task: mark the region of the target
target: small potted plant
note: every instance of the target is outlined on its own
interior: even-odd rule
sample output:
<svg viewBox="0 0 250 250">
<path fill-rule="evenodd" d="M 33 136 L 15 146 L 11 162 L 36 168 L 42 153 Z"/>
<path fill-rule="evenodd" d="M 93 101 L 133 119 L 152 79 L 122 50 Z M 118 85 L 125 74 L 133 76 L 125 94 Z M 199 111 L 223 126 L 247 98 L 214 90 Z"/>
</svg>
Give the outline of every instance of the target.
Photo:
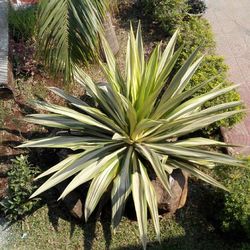
<svg viewBox="0 0 250 250">
<path fill-rule="evenodd" d="M 187 3 L 189 8 L 188 11 L 188 15 L 193 16 L 198 16 L 198 17 L 202 16 L 205 12 L 207 8 L 207 7 L 204 1 L 202 0 L 188 0 Z"/>
</svg>

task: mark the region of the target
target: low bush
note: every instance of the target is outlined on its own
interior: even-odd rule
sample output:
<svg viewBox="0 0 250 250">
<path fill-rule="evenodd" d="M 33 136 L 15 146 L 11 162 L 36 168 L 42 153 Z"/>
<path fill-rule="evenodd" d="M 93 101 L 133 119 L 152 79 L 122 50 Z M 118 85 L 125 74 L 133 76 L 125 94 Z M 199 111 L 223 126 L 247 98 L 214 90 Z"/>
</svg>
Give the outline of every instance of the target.
<svg viewBox="0 0 250 250">
<path fill-rule="evenodd" d="M 12 38 L 16 41 L 23 40 L 28 40 L 35 36 L 36 16 L 37 8 L 35 7 L 31 7 L 23 9 L 14 10 L 11 6 L 9 12 L 9 18 L 8 18 L 10 33 Z"/>
<path fill-rule="evenodd" d="M 191 79 L 189 87 L 193 87 L 198 85 L 216 75 L 216 78 L 212 81 L 204 88 L 198 94 L 202 94 L 206 93 L 212 89 L 219 86 L 224 87 L 233 84 L 227 80 L 228 68 L 224 61 L 223 57 L 215 55 L 215 43 L 212 32 L 211 27 L 207 20 L 202 18 L 192 17 L 187 17 L 182 23 L 180 30 L 180 34 L 178 38 L 178 46 L 183 45 L 183 49 L 180 58 L 177 63 L 177 67 L 183 64 L 187 58 L 197 47 L 201 46 L 201 52 L 199 53 L 207 54 L 202 63 L 200 67 Z M 244 114 L 240 113 L 226 119 L 219 121 L 208 127 L 203 129 L 204 133 L 209 136 L 216 133 L 221 126 L 226 127 L 230 127 L 242 120 Z M 240 101 L 240 95 L 234 90 L 229 92 L 206 103 L 205 102 L 204 108 L 211 107 L 216 104 L 221 104 L 227 102 Z M 238 109 L 238 108 L 233 108 L 233 110 Z"/>
<path fill-rule="evenodd" d="M 0 209 L 5 215 L 6 219 L 12 222 L 17 220 L 21 218 L 38 206 L 40 199 L 29 200 L 30 195 L 32 194 L 37 187 L 33 182 L 33 177 L 39 173 L 38 169 L 32 166 L 29 162 L 27 156 L 20 155 L 22 156 L 15 158 L 13 162 L 11 169 L 8 173 L 8 196 L 1 201 L 0 205 Z"/>
<path fill-rule="evenodd" d="M 226 169 L 220 171 L 219 175 L 224 184 L 229 188 L 230 192 L 225 193 L 224 198 L 224 208 L 221 212 L 220 215 L 221 229 L 225 232 L 232 233 L 240 237 L 245 236 L 250 240 L 250 171 L 247 169 L 230 168 L 230 170 Z M 250 166 L 250 157 L 248 160 L 248 166 Z M 227 176 L 224 174 L 227 173 Z"/>
<path fill-rule="evenodd" d="M 215 48 L 215 43 L 211 27 L 209 23 L 206 19 L 202 18 L 192 17 L 186 17 L 182 22 L 180 27 L 180 31 L 178 39 L 178 46 L 183 46 L 183 48 L 180 59 L 179 64 L 180 65 L 182 65 L 184 60 L 186 60 L 189 55 L 198 47 L 200 46 L 201 48 L 201 53 L 203 53 L 214 54 Z"/>
<path fill-rule="evenodd" d="M 188 0 L 187 3 L 189 7 L 189 8 L 188 12 L 192 14 L 199 14 L 204 13 L 207 7 L 206 6 L 205 2 L 202 0 Z"/>
<path fill-rule="evenodd" d="M 155 21 L 160 23 L 161 26 L 168 35 L 172 34 L 175 29 L 182 23 L 182 21 L 186 14 L 188 7 L 185 0 L 144 0 L 143 2 L 142 0 L 144 13 Z"/>
<path fill-rule="evenodd" d="M 204 88 L 197 94 L 202 94 L 206 93 L 212 89 L 219 86 L 224 87 L 233 84 L 227 80 L 228 68 L 224 61 L 223 57 L 215 55 L 215 43 L 211 27 L 207 20 L 202 18 L 192 17 L 185 16 L 187 17 L 181 22 L 179 35 L 177 45 L 183 47 L 180 57 L 177 62 L 176 67 L 175 65 L 176 70 L 184 63 L 187 58 L 197 47 L 201 47 L 199 56 L 202 54 L 207 54 L 207 56 L 203 59 L 203 63 L 197 71 L 192 78 L 190 82 L 189 88 L 196 86 L 209 79 L 213 76 L 217 77 Z M 203 129 L 204 134 L 209 136 L 214 134 L 218 131 L 221 126 L 226 127 L 230 127 L 236 124 L 242 120 L 244 114 L 240 113 L 226 119 L 217 122 Z M 212 107 L 213 105 L 236 101 L 240 101 L 240 95 L 234 90 L 229 92 L 206 103 L 205 102 L 204 108 Z M 238 109 L 238 108 L 233 108 L 233 110 Z"/>
<path fill-rule="evenodd" d="M 209 79 L 213 76 L 216 76 L 212 81 L 199 91 L 196 95 L 204 94 L 216 87 L 224 87 L 232 85 L 232 83 L 226 80 L 227 76 L 228 66 L 224 62 L 223 57 L 214 55 L 209 55 L 204 58 L 204 60 L 200 67 L 197 71 L 192 78 L 190 82 L 189 88 L 196 86 Z M 208 135 L 214 134 L 218 131 L 220 127 L 230 127 L 237 123 L 241 121 L 244 115 L 243 113 L 240 113 L 223 120 L 219 121 L 208 127 L 203 129 L 203 132 Z M 212 106 L 229 102 L 240 101 L 240 96 L 237 91 L 233 90 L 229 92 L 214 99 L 209 101 L 204 104 L 204 108 L 212 107 Z M 235 110 L 241 107 L 236 107 L 232 109 Z"/>
</svg>

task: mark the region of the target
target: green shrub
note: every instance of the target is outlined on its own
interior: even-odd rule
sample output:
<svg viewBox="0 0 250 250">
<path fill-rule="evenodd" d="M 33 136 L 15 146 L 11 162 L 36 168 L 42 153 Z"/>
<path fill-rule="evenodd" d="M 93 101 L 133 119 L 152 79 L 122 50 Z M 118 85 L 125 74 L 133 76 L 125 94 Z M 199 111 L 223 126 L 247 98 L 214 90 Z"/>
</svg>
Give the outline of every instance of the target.
<svg viewBox="0 0 250 250">
<path fill-rule="evenodd" d="M 188 8 L 185 0 L 144 0 L 143 3 L 143 9 L 147 16 L 151 17 L 154 21 L 159 22 L 161 26 L 167 34 L 171 34 L 181 23 L 186 14 L 187 8 Z"/>
<path fill-rule="evenodd" d="M 192 17 L 186 17 L 186 19 L 181 23 L 180 28 L 180 33 L 178 39 L 178 46 L 182 45 L 183 46 L 183 50 L 181 54 L 181 59 L 179 63 L 180 65 L 184 63 L 183 62 L 197 47 L 201 46 L 201 53 L 205 53 L 212 54 L 214 53 L 215 45 L 215 43 L 211 27 L 209 23 L 206 19 L 202 18 Z"/>
<path fill-rule="evenodd" d="M 246 169 L 239 168 L 235 168 L 228 170 L 228 168 L 223 168 L 219 173 L 220 178 L 229 189 L 231 193 L 225 193 L 224 198 L 224 208 L 220 214 L 221 227 L 224 232 L 230 232 L 239 234 L 239 236 L 245 235 L 250 240 L 250 171 Z M 250 157 L 248 160 L 248 166 L 250 166 Z"/>
<path fill-rule="evenodd" d="M 31 7 L 23 9 L 20 9 L 16 10 L 11 7 L 10 6 L 8 22 L 9 21 L 10 34 L 15 41 L 23 40 L 27 40 L 31 38 L 35 35 L 36 17 L 36 7 Z"/>
<path fill-rule="evenodd" d="M 188 0 L 187 3 L 189 7 L 189 8 L 188 12 L 192 14 L 199 14 L 204 13 L 207 7 L 204 1 L 202 0 Z"/>
<path fill-rule="evenodd" d="M 21 155 L 20 157 L 16 157 L 16 159 L 12 160 L 13 162 L 11 169 L 8 173 L 8 185 L 9 187 L 8 191 L 8 195 L 0 204 L 0 208 L 4 213 L 6 217 L 9 221 L 15 221 L 20 218 L 21 218 L 34 209 L 39 203 L 39 199 L 28 200 L 30 196 L 37 187 L 33 182 L 33 177 L 39 173 L 38 169 L 33 167 L 29 162 L 26 156 Z"/>
<path fill-rule="evenodd" d="M 232 83 L 226 80 L 227 76 L 228 67 L 225 63 L 223 57 L 214 55 L 209 55 L 205 57 L 203 62 L 192 78 L 188 87 L 189 88 L 196 86 L 209 79 L 213 76 L 217 77 L 199 91 L 196 95 L 204 94 L 216 87 L 221 86 L 219 87 L 224 87 L 232 85 Z M 204 133 L 209 135 L 213 134 L 218 131 L 221 126 L 226 127 L 230 127 L 237 123 L 241 121 L 244 115 L 243 113 L 240 113 L 223 120 L 217 122 L 202 130 Z M 212 107 L 212 106 L 229 102 L 240 101 L 240 96 L 237 91 L 233 90 L 229 92 L 214 99 L 209 101 L 204 104 L 204 108 Z M 236 107 L 232 109 L 235 110 L 240 107 Z"/>
<path fill-rule="evenodd" d="M 154 1 L 150 0 L 146 9 L 154 13 L 153 18 L 156 21 L 160 22 L 163 28 L 165 22 L 170 28 L 177 27 L 177 22 L 180 29 L 177 44 L 178 47 L 183 46 L 181 54 L 175 66 L 176 71 L 185 61 L 188 57 L 197 47 L 201 47 L 199 55 L 206 53 L 207 55 L 202 64 L 190 81 L 189 89 L 200 84 L 213 76 L 217 76 L 214 80 L 196 94 L 203 94 L 220 85 L 223 87 L 231 85 L 232 83 L 226 80 L 228 68 L 224 61 L 223 57 L 215 55 L 215 43 L 210 24 L 206 19 L 189 16 L 182 14 L 177 16 L 173 15 L 174 16 L 166 15 L 179 8 L 177 6 L 173 6 L 167 1 Z M 241 113 L 217 122 L 203 129 L 204 134 L 209 136 L 217 132 L 221 126 L 230 127 L 234 125 L 242 120 L 243 114 Z M 224 95 L 216 98 L 204 104 L 204 108 L 210 107 L 216 104 L 221 104 L 226 102 L 239 101 L 241 96 L 234 89 Z M 181 7 L 184 13 L 185 8 Z M 168 18 L 172 18 L 172 21 L 169 21 Z M 176 1 L 171 1 L 169 2 L 173 3 Z M 181 6 L 181 1 L 178 2 Z M 233 110 L 238 109 L 238 108 L 233 108 Z"/>
</svg>

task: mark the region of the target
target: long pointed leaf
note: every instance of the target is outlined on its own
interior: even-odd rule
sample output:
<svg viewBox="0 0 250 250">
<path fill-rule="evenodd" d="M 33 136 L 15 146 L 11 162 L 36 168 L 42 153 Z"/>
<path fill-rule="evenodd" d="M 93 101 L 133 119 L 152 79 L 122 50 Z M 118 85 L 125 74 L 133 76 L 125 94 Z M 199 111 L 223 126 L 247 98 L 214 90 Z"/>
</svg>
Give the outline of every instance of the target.
<svg viewBox="0 0 250 250">
<path fill-rule="evenodd" d="M 143 245 L 143 248 L 146 249 L 147 239 L 147 207 L 146 198 L 145 194 L 141 175 L 137 160 L 138 159 L 133 158 L 133 164 L 132 183 L 132 190 L 133 198 L 135 206 L 136 214 L 140 233 L 140 237 Z"/>
<path fill-rule="evenodd" d="M 130 169 L 132 163 L 131 159 L 132 151 L 132 147 L 130 147 L 127 152 L 126 156 L 124 160 L 121 164 L 120 166 L 121 170 L 120 171 L 114 180 L 113 186 L 111 194 L 112 206 L 112 225 L 114 229 L 117 227 L 120 222 L 125 207 L 125 203 L 131 190 Z"/>
</svg>

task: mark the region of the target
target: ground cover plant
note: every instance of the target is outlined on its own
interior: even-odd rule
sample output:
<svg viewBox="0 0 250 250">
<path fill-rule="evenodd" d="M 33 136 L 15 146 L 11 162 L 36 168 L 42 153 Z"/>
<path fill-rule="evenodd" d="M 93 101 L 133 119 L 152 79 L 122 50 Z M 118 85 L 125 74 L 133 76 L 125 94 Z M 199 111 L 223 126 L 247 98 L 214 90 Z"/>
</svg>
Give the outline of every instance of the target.
<svg viewBox="0 0 250 250">
<path fill-rule="evenodd" d="M 68 130 L 72 133 L 27 142 L 19 147 L 40 147 L 67 148 L 78 151 L 53 167 L 41 174 L 38 178 L 53 174 L 31 197 L 34 197 L 70 177 L 74 177 L 61 195 L 60 199 L 64 197 L 77 187 L 92 179 L 85 202 L 85 219 L 87 220 L 95 209 L 99 200 L 111 185 L 112 217 L 112 228 L 116 228 L 120 222 L 127 198 L 132 193 L 142 244 L 146 249 L 147 237 L 147 206 L 150 212 L 158 240 L 160 240 L 160 232 L 158 211 L 155 191 L 150 180 L 153 174 L 157 176 L 168 193 L 172 193 L 169 181 L 169 177 L 174 169 L 181 169 L 196 177 L 213 185 L 226 190 L 224 186 L 205 173 L 202 169 L 210 169 L 219 164 L 223 164 L 235 166 L 244 166 L 243 162 L 227 155 L 209 150 L 201 146 L 218 146 L 227 147 L 225 143 L 203 138 L 197 137 L 175 141 L 171 139 L 183 136 L 207 126 L 212 123 L 243 111 L 241 110 L 220 112 L 226 109 L 239 106 L 241 102 L 232 102 L 221 104 L 205 109 L 201 109 L 204 103 L 228 92 L 237 86 L 231 86 L 219 89 L 213 89 L 208 93 L 192 98 L 193 94 L 209 83 L 209 79 L 189 90 L 184 90 L 202 61 L 203 57 L 196 59 L 198 49 L 194 51 L 180 69 L 171 77 L 172 70 L 182 49 L 174 50 L 179 32 L 173 35 L 163 52 L 160 44 L 156 47 L 147 62 L 145 59 L 140 24 L 135 37 L 131 27 L 127 50 L 125 77 L 123 77 L 117 66 L 115 59 L 104 39 L 103 41 L 107 60 L 107 64 L 100 63 L 108 83 L 94 83 L 90 77 L 79 68 L 75 67 L 75 79 L 84 86 L 95 102 L 96 106 L 91 106 L 57 88 L 50 88 L 53 92 L 70 102 L 70 108 L 39 101 L 35 101 L 35 106 L 53 114 L 39 114 L 29 115 L 25 120 L 34 123 Z M 166 82 L 170 83 L 165 87 Z"/>
<path fill-rule="evenodd" d="M 11 169 L 8 173 L 8 195 L 0 203 L 0 210 L 5 214 L 5 218 L 10 222 L 14 222 L 22 218 L 38 206 L 40 199 L 29 200 L 30 195 L 32 194 L 37 187 L 33 182 L 34 176 L 39 174 L 39 170 L 31 165 L 28 160 L 26 156 L 21 155 L 12 161 L 12 165 Z"/>
<path fill-rule="evenodd" d="M 239 235 L 242 239 L 246 238 L 250 239 L 250 177 L 250 172 L 245 169 L 236 168 L 225 171 L 225 168 L 223 168 L 219 171 L 217 171 L 217 175 L 221 178 L 226 186 L 230 187 L 230 192 L 224 194 L 223 201 L 224 206 L 223 207 L 219 214 L 219 220 L 221 225 L 221 229 L 225 232 L 229 233 L 233 236 L 234 235 Z M 249 157 L 247 163 L 249 167 Z"/>
</svg>

